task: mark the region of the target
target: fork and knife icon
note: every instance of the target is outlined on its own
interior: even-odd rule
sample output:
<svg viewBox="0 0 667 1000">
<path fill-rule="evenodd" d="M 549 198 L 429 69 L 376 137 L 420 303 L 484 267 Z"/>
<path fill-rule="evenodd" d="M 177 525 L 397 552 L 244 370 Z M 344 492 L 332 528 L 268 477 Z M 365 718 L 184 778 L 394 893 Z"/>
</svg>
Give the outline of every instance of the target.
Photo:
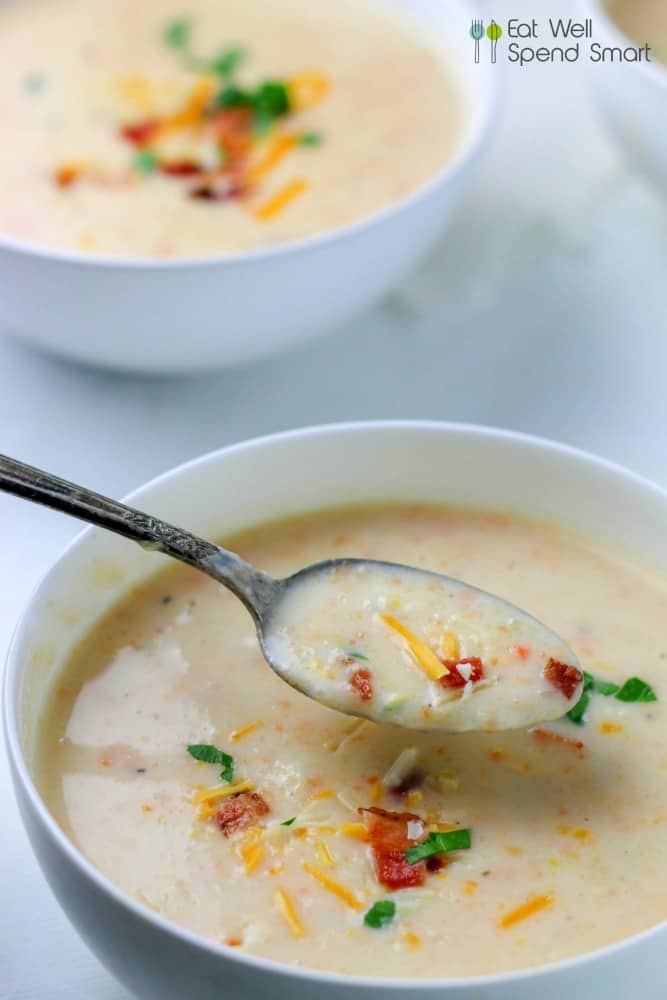
<svg viewBox="0 0 667 1000">
<path fill-rule="evenodd" d="M 500 26 L 492 19 L 489 26 L 485 31 L 483 19 L 473 19 L 471 25 L 470 33 L 475 43 L 475 63 L 479 63 L 480 59 L 480 42 L 486 33 L 491 43 L 491 62 L 496 64 L 496 57 L 497 43 L 502 33 Z"/>
</svg>

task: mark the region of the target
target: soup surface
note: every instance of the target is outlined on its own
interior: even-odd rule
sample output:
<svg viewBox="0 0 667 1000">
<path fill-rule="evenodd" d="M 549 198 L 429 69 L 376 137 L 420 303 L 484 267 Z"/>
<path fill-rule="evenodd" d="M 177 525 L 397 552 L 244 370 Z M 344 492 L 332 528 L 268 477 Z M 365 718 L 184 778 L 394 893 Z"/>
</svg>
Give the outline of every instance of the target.
<svg viewBox="0 0 667 1000">
<path fill-rule="evenodd" d="M 0 232 L 43 245 L 117 255 L 160 257 L 208 255 L 250 249 L 305 237 L 358 220 L 413 191 L 437 173 L 455 153 L 464 125 L 459 91 L 442 53 L 412 27 L 382 9 L 348 0 L 316 5 L 305 0 L 193 0 L 175 5 L 157 0 L 11 0 L 0 8 L 0 117 L 11 140 L 6 149 L 0 198 Z"/>
<path fill-rule="evenodd" d="M 608 0 L 607 4 L 610 14 L 628 37 L 640 44 L 648 43 L 655 57 L 667 64 L 667 5 L 664 0 Z"/>
<path fill-rule="evenodd" d="M 419 733 L 348 718 L 310 700 L 273 675 L 260 654 L 251 620 L 239 602 L 216 583 L 184 567 L 171 568 L 136 590 L 92 629 L 57 680 L 42 721 L 37 767 L 39 787 L 58 822 L 94 865 L 136 900 L 207 938 L 283 962 L 348 973 L 402 977 L 465 976 L 541 964 L 602 946 L 643 929 L 667 917 L 666 581 L 554 527 L 491 513 L 418 506 L 390 506 L 334 511 L 265 526 L 231 540 L 232 547 L 267 571 L 283 576 L 315 560 L 348 554 L 411 563 L 451 575 L 508 598 L 548 623 L 569 643 L 588 672 L 586 693 L 570 717 L 529 730 L 490 734 Z"/>
</svg>

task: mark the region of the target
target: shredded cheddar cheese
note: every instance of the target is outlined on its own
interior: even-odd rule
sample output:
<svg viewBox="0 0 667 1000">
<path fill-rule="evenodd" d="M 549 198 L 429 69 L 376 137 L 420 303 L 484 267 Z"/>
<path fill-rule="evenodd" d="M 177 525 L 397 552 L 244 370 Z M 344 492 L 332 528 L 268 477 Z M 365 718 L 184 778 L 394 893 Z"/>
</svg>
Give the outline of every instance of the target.
<svg viewBox="0 0 667 1000">
<path fill-rule="evenodd" d="M 293 934 L 297 938 L 302 938 L 305 934 L 305 929 L 297 913 L 294 905 L 286 890 L 279 888 L 275 894 L 275 900 L 278 908 Z"/>
<path fill-rule="evenodd" d="M 323 840 L 318 840 L 315 845 L 316 852 L 321 863 L 328 867 L 335 867 L 335 861 L 329 849 Z"/>
<path fill-rule="evenodd" d="M 303 73 L 295 76 L 289 81 L 288 88 L 291 106 L 300 111 L 308 109 L 314 106 L 326 97 L 330 89 L 330 82 L 324 75 L 313 73 Z"/>
<path fill-rule="evenodd" d="M 182 109 L 159 123 L 151 136 L 152 142 L 172 132 L 198 123 L 201 119 L 204 110 L 214 95 L 217 83 L 214 77 L 203 77 L 193 88 Z"/>
<path fill-rule="evenodd" d="M 541 911 L 553 905 L 554 898 L 553 894 L 542 894 L 531 897 L 522 904 L 505 914 L 499 919 L 498 923 L 500 927 L 505 929 L 510 927 L 523 920 L 528 918 Z"/>
<path fill-rule="evenodd" d="M 343 834 L 360 840 L 364 842 L 368 840 L 368 836 L 366 827 L 363 823 L 357 822 L 347 822 L 339 825 L 338 828 L 339 832 Z"/>
<path fill-rule="evenodd" d="M 315 793 L 311 796 L 312 800 L 316 800 L 332 798 L 334 794 L 333 790 L 329 789 L 325 789 Z"/>
<path fill-rule="evenodd" d="M 255 720 L 255 721 L 245 726 L 231 732 L 229 737 L 231 741 L 239 741 L 263 725 L 262 720 Z"/>
<path fill-rule="evenodd" d="M 458 660 L 460 657 L 460 645 L 457 637 L 452 631 L 447 631 L 443 634 L 441 647 L 443 658 Z"/>
<path fill-rule="evenodd" d="M 297 136 L 291 133 L 283 133 L 274 137 L 265 153 L 248 171 L 248 180 L 252 185 L 261 179 L 281 162 L 297 143 Z"/>
<path fill-rule="evenodd" d="M 194 794 L 193 801 L 198 804 L 209 804 L 245 791 L 251 791 L 255 786 L 253 781 L 247 780 L 231 785 L 217 786 L 213 788 L 206 788 Z"/>
<path fill-rule="evenodd" d="M 438 658 L 428 645 L 416 636 L 393 616 L 384 613 L 381 618 L 386 624 L 405 639 L 414 658 L 432 680 L 438 680 L 451 672 Z"/>
<path fill-rule="evenodd" d="M 356 895 L 340 883 L 335 880 L 325 872 L 309 862 L 304 862 L 303 866 L 306 872 L 330 892 L 338 897 L 350 907 L 355 910 L 361 910 L 363 905 Z"/>
<path fill-rule="evenodd" d="M 308 185 L 305 180 L 299 179 L 288 183 L 274 195 L 257 208 L 255 212 L 256 218 L 262 221 L 268 221 L 285 209 L 292 201 L 304 193 L 307 189 Z"/>
<path fill-rule="evenodd" d="M 245 864 L 245 870 L 246 874 L 250 874 L 255 871 L 262 861 L 265 855 L 265 849 L 261 843 L 255 842 L 241 847 L 240 852 Z"/>
</svg>

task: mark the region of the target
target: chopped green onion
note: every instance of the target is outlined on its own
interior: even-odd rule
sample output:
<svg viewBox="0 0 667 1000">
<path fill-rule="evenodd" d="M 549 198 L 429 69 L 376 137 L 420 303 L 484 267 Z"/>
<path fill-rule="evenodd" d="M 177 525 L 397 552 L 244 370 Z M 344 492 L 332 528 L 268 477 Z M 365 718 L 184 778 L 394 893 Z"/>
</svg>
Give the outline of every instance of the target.
<svg viewBox="0 0 667 1000">
<path fill-rule="evenodd" d="M 279 825 L 287 827 L 292 825 L 295 821 L 296 820 L 296 816 L 294 816 L 282 822 Z"/>
<path fill-rule="evenodd" d="M 202 762 L 222 765 L 222 770 L 220 776 L 222 780 L 229 782 L 233 781 L 234 773 L 234 761 L 232 756 L 210 744 L 202 745 L 188 745 L 187 752 L 196 760 Z"/>
<path fill-rule="evenodd" d="M 191 19 L 185 18 L 178 18 L 166 25 L 163 35 L 165 43 L 174 49 L 185 49 L 189 44 L 192 25 Z"/>
<path fill-rule="evenodd" d="M 618 700 L 636 703 L 657 701 L 657 696 L 651 687 L 644 681 L 637 677 L 632 677 L 625 682 L 615 696 Z"/>
<path fill-rule="evenodd" d="M 306 147 L 312 147 L 320 145 L 323 140 L 322 134 L 314 131 L 308 131 L 300 134 L 299 137 L 299 145 Z M 355 655 L 353 652 L 348 655 Z M 368 657 L 360 657 L 366 659 Z"/>
<path fill-rule="evenodd" d="M 158 163 L 157 156 L 151 150 L 145 149 L 139 149 L 136 153 L 133 160 L 133 168 L 140 173 L 148 175 L 152 173 L 156 170 Z"/>
<path fill-rule="evenodd" d="M 466 829 L 441 832 L 433 832 L 429 834 L 425 841 L 407 849 L 403 854 L 409 863 L 413 864 L 425 858 L 438 854 L 452 851 L 468 849 L 471 847 L 471 831 Z"/>
<path fill-rule="evenodd" d="M 596 681 L 592 674 L 584 670 L 583 673 L 584 681 L 583 685 L 582 692 L 586 692 L 596 687 Z"/>
<path fill-rule="evenodd" d="M 344 650 L 345 655 L 360 660 L 366 661 L 370 658 L 356 649 L 350 649 L 348 650 Z"/>
<path fill-rule="evenodd" d="M 381 900 L 374 903 L 364 916 L 364 924 L 369 927 L 378 929 L 391 923 L 395 917 L 396 911 L 396 905 L 394 901 L 390 900 Z"/>
<path fill-rule="evenodd" d="M 585 720 L 584 719 L 585 714 L 590 701 L 590 696 L 586 693 L 584 693 L 576 704 L 566 714 L 567 718 L 572 722 L 578 725 L 583 725 Z"/>
</svg>

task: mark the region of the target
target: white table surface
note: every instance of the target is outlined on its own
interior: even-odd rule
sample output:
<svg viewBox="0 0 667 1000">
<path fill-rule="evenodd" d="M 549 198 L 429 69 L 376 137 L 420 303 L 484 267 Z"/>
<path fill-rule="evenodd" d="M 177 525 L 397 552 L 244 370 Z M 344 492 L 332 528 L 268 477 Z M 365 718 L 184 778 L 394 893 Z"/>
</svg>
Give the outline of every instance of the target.
<svg viewBox="0 0 667 1000">
<path fill-rule="evenodd" d="M 0 338 L 0 450 L 118 496 L 178 462 L 241 438 L 310 423 L 378 417 L 442 418 L 500 425 L 558 438 L 611 457 L 667 485 L 667 203 L 649 189 L 608 140 L 590 100 L 578 65 L 508 70 L 504 115 L 470 197 L 436 251 L 389 299 L 338 333 L 285 356 L 245 370 L 195 379 L 130 378 L 75 368 L 31 352 L 8 339 Z M 85 949 L 55 903 L 34 861 L 17 815 L 3 753 L 0 749 L 0 998 L 9 1000 L 127 1000 L 127 995 Z M 0 495 L 0 547 L 3 571 L 0 592 L 0 648 L 4 647 L 34 585 L 79 526 L 72 520 Z M 494 17 L 569 14 L 572 0 L 544 3 L 498 0 L 487 12 Z"/>
</svg>

